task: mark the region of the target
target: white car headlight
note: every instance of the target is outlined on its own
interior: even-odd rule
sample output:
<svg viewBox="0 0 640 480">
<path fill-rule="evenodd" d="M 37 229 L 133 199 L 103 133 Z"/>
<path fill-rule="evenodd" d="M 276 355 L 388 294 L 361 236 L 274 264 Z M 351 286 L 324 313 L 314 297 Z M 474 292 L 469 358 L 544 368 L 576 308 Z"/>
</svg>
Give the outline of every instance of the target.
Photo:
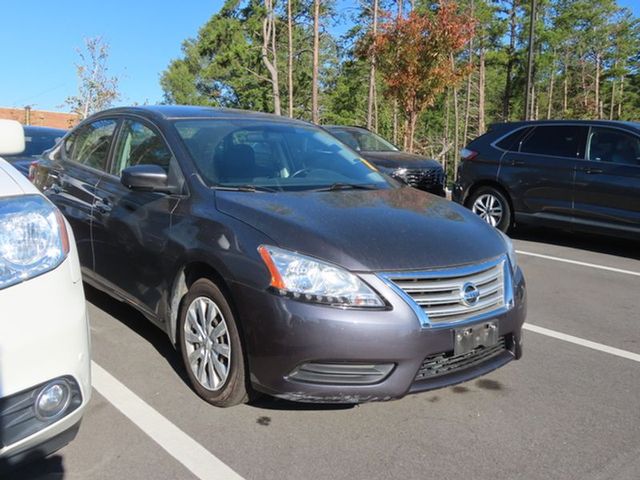
<svg viewBox="0 0 640 480">
<path fill-rule="evenodd" d="M 299 300 L 336 306 L 353 307 L 385 307 L 383 300 L 367 285 L 355 275 L 341 268 L 310 257 L 275 247 L 261 245 L 258 250 L 272 277 L 270 285 L 279 293 Z"/>
<path fill-rule="evenodd" d="M 518 265 L 517 261 L 517 257 L 512 240 L 504 233 L 502 231 L 495 229 L 501 236 L 505 244 L 507 251 L 508 258 L 511 266 L 512 271 L 515 272 Z"/>
<path fill-rule="evenodd" d="M 59 210 L 41 196 L 35 195 L 0 198 L 0 289 L 10 286 L 46 272 L 55 268 L 64 260 L 69 251 L 69 239 L 64 220 Z"/>
</svg>

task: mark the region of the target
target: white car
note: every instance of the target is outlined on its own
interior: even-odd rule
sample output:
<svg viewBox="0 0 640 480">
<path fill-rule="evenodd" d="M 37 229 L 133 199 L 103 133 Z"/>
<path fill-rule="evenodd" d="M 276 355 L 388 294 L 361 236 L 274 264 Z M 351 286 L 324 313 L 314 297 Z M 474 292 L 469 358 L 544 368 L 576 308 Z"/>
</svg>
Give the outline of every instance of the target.
<svg viewBox="0 0 640 480">
<path fill-rule="evenodd" d="M 0 472 L 29 459 L 47 455 L 61 448 L 74 438 L 91 394 L 90 371 L 90 340 L 87 314 L 77 251 L 71 228 L 57 208 L 51 203 L 20 173 L 0 157 Z M 0 119 L 0 155 L 18 153 L 24 149 L 24 133 L 19 123 Z"/>
</svg>

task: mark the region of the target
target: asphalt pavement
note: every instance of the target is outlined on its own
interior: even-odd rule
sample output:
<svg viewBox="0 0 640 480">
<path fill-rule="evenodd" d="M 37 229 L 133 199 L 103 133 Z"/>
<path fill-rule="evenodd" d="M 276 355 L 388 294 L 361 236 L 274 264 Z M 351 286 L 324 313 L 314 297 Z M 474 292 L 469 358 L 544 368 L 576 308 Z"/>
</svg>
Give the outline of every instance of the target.
<svg viewBox="0 0 640 480">
<path fill-rule="evenodd" d="M 616 239 L 534 229 L 514 232 L 514 240 L 528 285 L 529 305 L 524 358 L 479 379 L 450 388 L 410 396 L 397 401 L 349 406 L 308 405 L 264 398 L 254 404 L 219 410 L 200 400 L 188 387 L 179 359 L 163 333 L 130 308 L 86 286 L 91 321 L 94 370 L 94 394 L 77 439 L 56 454 L 15 473 L 15 478 L 58 479 L 368 479 L 636 479 L 640 478 L 640 253 L 637 243 Z"/>
</svg>

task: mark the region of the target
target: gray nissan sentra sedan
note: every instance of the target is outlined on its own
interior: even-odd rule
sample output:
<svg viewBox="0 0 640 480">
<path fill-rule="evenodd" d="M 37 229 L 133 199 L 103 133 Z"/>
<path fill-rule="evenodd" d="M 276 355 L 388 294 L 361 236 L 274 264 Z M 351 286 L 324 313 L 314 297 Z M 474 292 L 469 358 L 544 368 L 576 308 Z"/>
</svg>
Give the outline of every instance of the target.
<svg viewBox="0 0 640 480">
<path fill-rule="evenodd" d="M 525 282 L 509 239 L 461 206 L 393 181 L 325 131 L 307 123 L 265 114 L 208 108 L 167 106 L 112 109 L 90 117 L 68 134 L 34 169 L 35 182 L 66 215 L 74 230 L 85 281 L 136 308 L 166 332 L 179 351 L 194 390 L 214 406 L 238 405 L 256 391 L 295 401 L 350 403 L 391 399 L 472 379 L 522 356 L 521 330 L 526 310 Z"/>
</svg>

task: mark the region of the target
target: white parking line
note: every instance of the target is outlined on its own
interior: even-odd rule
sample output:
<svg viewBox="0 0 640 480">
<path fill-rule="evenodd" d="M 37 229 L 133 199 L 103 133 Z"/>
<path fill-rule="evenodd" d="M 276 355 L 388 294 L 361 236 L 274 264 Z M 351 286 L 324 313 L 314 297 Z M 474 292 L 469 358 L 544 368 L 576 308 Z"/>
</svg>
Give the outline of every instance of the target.
<svg viewBox="0 0 640 480">
<path fill-rule="evenodd" d="M 525 322 L 523 329 L 578 345 L 613 355 L 638 362 L 640 362 L 640 354 L 638 354 L 605 345 L 577 337 L 552 330 Z"/>
<path fill-rule="evenodd" d="M 622 269 L 595 264 L 562 258 L 530 252 L 518 250 L 516 250 L 516 254 L 522 255 L 536 257 L 554 261 L 582 266 L 629 275 L 636 276 L 640 277 L 640 272 Z"/>
<path fill-rule="evenodd" d="M 92 383 L 94 388 L 130 420 L 173 457 L 200 479 L 205 480 L 243 480 L 239 475 L 210 452 L 150 406 L 96 363 L 92 361 Z"/>
</svg>

